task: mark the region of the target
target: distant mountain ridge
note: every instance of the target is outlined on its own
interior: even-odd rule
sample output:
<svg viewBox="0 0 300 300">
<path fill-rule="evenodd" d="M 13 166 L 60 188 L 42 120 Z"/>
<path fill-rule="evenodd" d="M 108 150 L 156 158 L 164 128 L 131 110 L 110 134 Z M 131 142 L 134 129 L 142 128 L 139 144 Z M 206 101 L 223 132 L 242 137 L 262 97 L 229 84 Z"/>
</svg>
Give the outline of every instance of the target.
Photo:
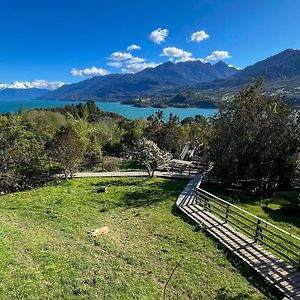
<svg viewBox="0 0 300 300">
<path fill-rule="evenodd" d="M 18 88 L 4 88 L 0 89 L 0 101 L 7 100 L 31 100 L 37 98 L 42 98 L 45 94 L 49 92 L 50 91 L 45 89 L 29 88 L 24 89 Z"/>
<path fill-rule="evenodd" d="M 226 79 L 217 80 L 210 82 L 196 84 L 192 86 L 193 90 L 205 91 L 211 89 L 238 88 L 242 85 L 251 83 L 253 79 L 261 77 L 265 78 L 265 83 L 267 88 L 273 88 L 290 85 L 300 86 L 300 50 L 292 49 L 288 49 L 245 68 L 239 72 Z"/>
<path fill-rule="evenodd" d="M 288 49 L 240 70 L 232 67 L 221 61 L 215 64 L 204 63 L 199 60 L 175 63 L 169 62 L 161 64 L 154 68 L 148 68 L 136 74 L 112 74 L 104 76 L 98 76 L 73 84 L 67 84 L 53 91 L 31 88 L 24 89 L 20 88 L 16 89 L 8 88 L 0 84 L 0 99 L 10 100 L 8 99 L 25 100 L 33 99 L 54 100 L 83 100 L 106 101 L 124 101 L 130 103 L 135 99 L 148 98 L 152 99 L 146 105 L 157 105 L 196 106 L 215 104 L 223 99 L 230 97 L 236 93 L 242 85 L 251 84 L 255 78 L 264 77 L 265 81 L 264 88 L 272 93 L 282 95 L 287 102 L 300 106 L 300 50 Z M 142 100 L 138 105 L 145 105 Z"/>
<path fill-rule="evenodd" d="M 147 96 L 173 94 L 180 91 L 182 87 L 195 84 L 201 82 L 211 81 L 218 79 L 227 78 L 239 71 L 235 68 L 229 66 L 223 62 L 219 62 L 213 65 L 199 61 L 189 61 L 177 63 L 167 62 L 159 65 L 154 68 L 148 68 L 136 74 L 112 74 L 104 76 L 98 76 L 85 80 L 81 82 L 63 86 L 56 90 L 48 93 L 42 98 L 46 100 L 93 100 L 97 101 L 102 100 L 119 100 Z"/>
</svg>

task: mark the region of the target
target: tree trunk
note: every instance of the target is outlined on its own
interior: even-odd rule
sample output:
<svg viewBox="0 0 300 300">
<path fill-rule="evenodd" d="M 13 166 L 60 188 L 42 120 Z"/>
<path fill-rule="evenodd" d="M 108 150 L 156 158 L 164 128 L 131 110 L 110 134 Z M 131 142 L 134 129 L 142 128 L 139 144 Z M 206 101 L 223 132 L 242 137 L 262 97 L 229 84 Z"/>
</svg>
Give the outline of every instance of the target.
<svg viewBox="0 0 300 300">
<path fill-rule="evenodd" d="M 146 164 L 147 170 L 149 177 L 153 177 L 150 175 L 152 174 L 152 170 L 150 165 L 146 163 L 145 166 Z"/>
</svg>

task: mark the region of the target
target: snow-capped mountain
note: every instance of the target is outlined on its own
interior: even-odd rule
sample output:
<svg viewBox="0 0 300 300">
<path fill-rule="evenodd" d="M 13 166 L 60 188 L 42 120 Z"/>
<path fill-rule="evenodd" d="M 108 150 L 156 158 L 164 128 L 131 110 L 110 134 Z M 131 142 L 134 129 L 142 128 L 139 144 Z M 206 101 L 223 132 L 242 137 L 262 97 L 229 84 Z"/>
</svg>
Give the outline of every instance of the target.
<svg viewBox="0 0 300 300">
<path fill-rule="evenodd" d="M 66 83 L 59 81 L 55 81 L 51 82 L 44 80 L 34 80 L 36 81 L 29 82 L 25 82 L 15 81 L 11 83 L 0 83 L 0 90 L 5 89 L 30 89 L 34 88 L 39 89 L 54 90 L 64 85 Z"/>
<path fill-rule="evenodd" d="M 10 83 L 0 83 L 0 100 L 29 100 L 38 98 L 42 99 L 47 92 L 52 91 L 64 85 L 66 83 L 58 81 L 50 82 L 44 80 L 37 80 L 30 82 L 21 82 L 17 81 Z"/>
</svg>

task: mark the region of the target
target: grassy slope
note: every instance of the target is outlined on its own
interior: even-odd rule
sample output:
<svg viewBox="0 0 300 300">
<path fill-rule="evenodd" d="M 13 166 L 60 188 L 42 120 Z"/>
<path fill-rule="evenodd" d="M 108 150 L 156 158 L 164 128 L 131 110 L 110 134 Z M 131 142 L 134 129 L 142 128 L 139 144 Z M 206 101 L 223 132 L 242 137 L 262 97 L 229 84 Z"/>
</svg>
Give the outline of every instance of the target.
<svg viewBox="0 0 300 300">
<path fill-rule="evenodd" d="M 182 256 L 186 257 L 170 282 L 168 294 L 171 299 L 185 299 L 266 299 L 240 272 L 246 272 L 241 266 L 239 271 L 228 261 L 224 251 L 202 232 L 195 232 L 192 225 L 182 219 L 173 206 L 176 198 L 185 185 L 186 181 L 171 181 L 160 179 L 126 178 L 113 179 L 78 179 L 26 192 L 11 194 L 0 198 L 0 299 L 158 299 L 162 299 L 163 287 L 171 271 Z M 108 235 L 95 239 L 88 236 L 87 230 L 107 225 L 111 229 Z M 106 194 L 95 194 L 95 186 L 104 185 L 110 187 Z"/>
</svg>

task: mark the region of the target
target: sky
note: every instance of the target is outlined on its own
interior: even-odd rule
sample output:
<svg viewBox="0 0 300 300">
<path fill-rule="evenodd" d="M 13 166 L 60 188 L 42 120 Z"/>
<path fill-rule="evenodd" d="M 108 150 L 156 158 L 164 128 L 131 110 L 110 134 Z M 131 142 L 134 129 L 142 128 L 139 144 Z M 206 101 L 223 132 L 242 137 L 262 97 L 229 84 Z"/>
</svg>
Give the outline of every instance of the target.
<svg viewBox="0 0 300 300">
<path fill-rule="evenodd" d="M 133 73 L 169 60 L 175 62 L 199 59 L 205 62 L 214 63 L 221 59 L 228 64 L 242 68 L 288 48 L 300 49 L 300 0 L 155 0 L 148 1 L 126 0 L 72 0 L 38 0 L 0 0 L 0 83 L 8 83 L 18 81 L 21 85 L 24 81 L 30 86 L 55 88 L 64 82 L 69 83 L 80 81 L 95 75 L 101 76 L 111 73 Z"/>
</svg>

